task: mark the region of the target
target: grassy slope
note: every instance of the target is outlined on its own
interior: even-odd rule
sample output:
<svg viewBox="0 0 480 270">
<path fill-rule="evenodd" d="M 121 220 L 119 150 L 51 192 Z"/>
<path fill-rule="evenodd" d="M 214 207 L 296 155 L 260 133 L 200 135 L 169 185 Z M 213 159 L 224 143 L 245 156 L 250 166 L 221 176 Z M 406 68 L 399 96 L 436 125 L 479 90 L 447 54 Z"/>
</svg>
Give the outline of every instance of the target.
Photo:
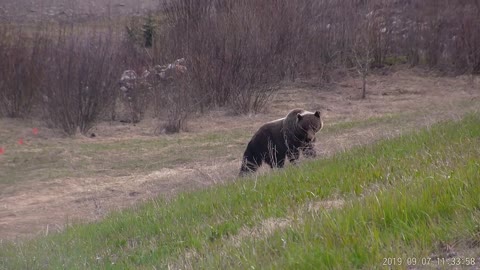
<svg viewBox="0 0 480 270">
<path fill-rule="evenodd" d="M 468 250 L 479 247 L 480 239 L 480 184 L 480 115 L 469 115 L 460 122 L 441 123 L 428 130 L 367 146 L 323 160 L 307 163 L 300 167 L 283 170 L 254 179 L 246 179 L 196 192 L 182 194 L 170 201 L 157 200 L 134 209 L 112 214 L 102 222 L 88 225 L 77 225 L 69 228 L 63 233 L 18 244 L 4 243 L 0 245 L 0 269 L 41 269 L 128 268 L 145 269 L 174 267 L 199 269 L 230 268 L 266 268 L 315 269 L 381 268 L 385 257 L 403 257 L 401 268 L 405 267 L 407 257 L 417 258 L 417 265 L 421 263 L 421 258 L 436 253 L 441 255 L 441 247 L 448 245 Z M 333 200 L 344 202 L 343 207 L 328 209 L 311 209 L 310 205 L 318 205 Z M 273 228 L 265 229 L 266 221 L 271 221 Z"/>
<path fill-rule="evenodd" d="M 9 186 L 30 181 L 44 181 L 58 178 L 75 177 L 94 177 L 131 175 L 132 173 L 143 174 L 192 162 L 200 162 L 209 160 L 213 157 L 229 161 L 239 158 L 245 147 L 245 142 L 249 140 L 255 129 L 242 127 L 220 133 L 217 131 L 198 134 L 180 134 L 176 136 L 169 136 L 137 138 L 125 138 L 112 141 L 76 140 L 69 138 L 44 139 L 26 138 L 26 145 L 22 146 L 17 145 L 16 136 L 25 132 L 17 130 L 0 130 L 0 146 L 6 147 L 6 153 L 1 157 L 0 168 L 0 185 Z M 376 128 L 386 129 L 398 128 L 413 129 L 408 127 L 415 126 L 419 119 L 433 113 L 437 115 L 449 110 L 437 109 L 394 114 L 354 121 L 329 123 L 321 133 L 321 136 L 335 136 L 355 129 Z M 454 106 L 470 111 L 476 108 L 475 101 L 458 103 Z M 225 145 L 228 145 L 229 152 L 225 152 Z"/>
</svg>

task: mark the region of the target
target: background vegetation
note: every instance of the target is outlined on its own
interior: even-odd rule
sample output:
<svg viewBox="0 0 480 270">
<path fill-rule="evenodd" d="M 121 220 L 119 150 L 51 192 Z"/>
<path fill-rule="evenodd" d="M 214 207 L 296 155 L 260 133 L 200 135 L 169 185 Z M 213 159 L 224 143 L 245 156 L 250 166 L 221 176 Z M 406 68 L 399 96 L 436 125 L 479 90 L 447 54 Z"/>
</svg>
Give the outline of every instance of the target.
<svg viewBox="0 0 480 270">
<path fill-rule="evenodd" d="M 176 114 L 183 123 L 189 119 L 184 116 L 218 107 L 224 107 L 236 113 L 259 112 L 283 79 L 310 78 L 328 82 L 348 72 L 356 72 L 365 79 L 371 69 L 402 63 L 429 68 L 445 74 L 476 74 L 480 72 L 480 4 L 478 0 L 447 1 L 443 0 L 410 1 L 404 0 L 342 0 L 338 1 L 320 0 L 270 0 L 266 1 L 242 0 L 180 0 L 164 2 L 159 10 L 147 16 L 128 20 L 113 20 L 106 24 L 84 27 L 80 27 L 74 21 L 23 27 L 7 24 L 0 26 L 0 114 L 4 117 L 28 117 L 42 115 L 50 126 L 58 127 L 68 134 L 85 133 L 100 119 L 116 119 L 118 82 L 123 70 L 132 69 L 139 74 L 155 65 L 169 63 L 181 57 L 187 59 L 188 76 L 171 90 L 181 93 L 180 97 L 174 96 L 167 102 L 157 95 L 168 96 L 156 86 L 146 92 L 148 102 L 140 110 L 153 106 L 156 116 Z M 186 126 L 182 123 L 172 132 Z"/>
</svg>

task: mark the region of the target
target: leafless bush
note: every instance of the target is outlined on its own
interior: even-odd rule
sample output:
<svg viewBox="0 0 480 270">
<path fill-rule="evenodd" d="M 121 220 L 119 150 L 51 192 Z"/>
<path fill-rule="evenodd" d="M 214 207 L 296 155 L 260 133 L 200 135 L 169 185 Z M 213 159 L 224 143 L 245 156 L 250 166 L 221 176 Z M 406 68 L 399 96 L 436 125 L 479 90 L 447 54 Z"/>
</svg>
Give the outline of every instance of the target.
<svg viewBox="0 0 480 270">
<path fill-rule="evenodd" d="M 456 51 L 453 53 L 453 57 L 462 59 L 467 68 L 466 72 L 470 74 L 480 74 L 480 29 L 479 31 L 480 23 L 480 1 L 476 0 L 472 5 L 466 6 L 462 12 L 458 12 L 457 16 L 460 18 L 459 27 L 460 30 L 454 40 L 456 46 L 454 47 Z M 457 70 L 461 64 L 457 62 Z"/>
<path fill-rule="evenodd" d="M 138 122 L 142 120 L 151 103 L 152 95 L 152 91 L 142 78 L 147 72 L 152 61 L 151 56 L 147 49 L 143 46 L 142 39 L 138 32 L 141 28 L 139 19 L 132 18 L 126 27 L 126 31 L 115 48 L 115 55 L 114 60 L 124 69 L 124 73 L 118 74 L 117 77 L 119 84 L 118 89 L 122 90 L 118 99 L 119 103 L 115 102 L 109 110 L 111 120 L 117 119 L 117 109 L 119 108 L 127 111 L 129 117 L 128 121 L 121 117 L 121 121 Z"/>
<path fill-rule="evenodd" d="M 480 72 L 480 33 L 477 28 L 480 23 L 480 1 L 476 0 L 449 1 L 447 0 L 426 0 L 424 1 L 403 1 L 402 12 L 396 15 L 398 24 L 403 27 L 402 33 L 396 33 L 407 36 L 406 43 L 398 42 L 405 46 L 394 52 L 398 54 L 404 53 L 409 57 L 411 64 L 424 64 L 431 68 L 437 69 L 445 72 L 457 74 L 462 73 L 476 73 Z M 392 7 L 399 9 L 397 5 Z M 404 48 L 409 50 L 405 53 Z"/>
<path fill-rule="evenodd" d="M 263 108 L 277 88 L 278 82 L 286 78 L 294 79 L 298 76 L 315 77 L 329 81 L 331 71 L 338 69 L 350 70 L 362 64 L 359 70 L 364 81 L 370 68 L 380 68 L 386 65 L 408 62 L 413 65 L 425 64 L 432 68 L 457 72 L 474 72 L 479 69 L 479 31 L 475 31 L 479 18 L 479 0 L 463 0 L 458 2 L 445 0 L 410 1 L 406 0 L 340 0 L 336 1 L 320 0 L 271 0 L 265 1 L 239 0 L 179 0 L 165 4 L 164 28 L 157 32 L 160 36 L 155 39 L 153 58 L 186 57 L 190 64 L 192 91 L 189 95 L 202 111 L 213 106 L 229 106 L 236 112 L 245 113 Z"/>
<path fill-rule="evenodd" d="M 130 117 L 129 122 L 136 123 L 142 120 L 150 102 L 149 101 L 152 96 L 152 84 L 149 84 L 147 80 L 149 75 L 149 71 L 145 70 L 139 75 L 133 70 L 125 70 L 120 79 L 120 89 L 122 92 L 121 99 L 123 103 L 127 109 Z"/>
<path fill-rule="evenodd" d="M 185 129 L 188 116 L 196 110 L 191 95 L 192 91 L 185 59 L 181 58 L 176 60 L 172 63 L 161 65 L 157 65 L 144 71 L 140 76 L 133 70 L 127 70 L 123 72 L 120 81 L 120 89 L 123 93 L 123 98 L 126 102 L 131 112 L 133 122 L 138 121 L 138 112 L 144 112 L 135 107 L 139 105 L 139 100 L 144 100 L 143 105 L 146 106 L 148 99 L 153 97 L 154 112 L 167 111 L 167 122 L 157 129 L 160 133 L 171 133 L 178 132 Z"/>
<path fill-rule="evenodd" d="M 258 111 L 276 89 L 274 85 L 284 78 L 294 64 L 293 56 L 295 51 L 298 29 L 294 22 L 296 18 L 301 16 L 295 5 L 298 1 L 275 0 L 265 1 L 244 0 L 240 1 L 226 0 L 207 0 L 203 1 L 182 0 L 169 3 L 165 6 L 168 29 L 165 39 L 159 40 L 175 56 L 184 56 L 190 63 L 191 82 L 194 86 L 192 96 L 195 104 L 199 104 L 200 110 L 213 106 L 223 106 L 227 105 L 238 112 Z"/>
<path fill-rule="evenodd" d="M 33 106 L 37 95 L 39 82 L 42 80 L 43 70 L 41 67 L 42 61 L 42 50 L 45 45 L 45 40 L 38 36 L 33 37 L 34 43 L 19 27 L 0 26 L 0 114 L 9 117 L 24 117 L 30 115 Z"/>
<path fill-rule="evenodd" d="M 66 133 L 70 135 L 74 134 L 79 130 L 84 134 L 92 128 L 99 115 L 114 101 L 118 92 L 117 85 L 120 69 L 115 57 L 115 47 L 111 38 L 97 33 L 74 33 L 65 29 L 57 33 L 57 37 L 48 48 L 43 68 L 45 75 L 45 79 L 41 85 L 41 91 L 43 95 L 43 106 L 46 118 L 53 126 L 61 128 Z"/>
<path fill-rule="evenodd" d="M 153 103 L 155 115 L 168 112 L 175 123 L 187 121 L 184 115 L 218 106 L 227 106 L 237 113 L 255 112 L 265 107 L 281 81 L 287 78 L 293 80 L 298 76 L 329 80 L 335 70 L 350 70 L 363 63 L 361 70 L 407 61 L 412 65 L 420 65 L 454 74 L 465 73 L 473 74 L 480 73 L 480 0 L 426 0 L 422 1 L 400 0 L 212 0 L 165 1 L 162 15 L 130 23 L 127 36 L 121 47 L 106 35 L 82 33 L 52 32 L 35 35 L 26 35 L 11 29 L 5 24 L 0 27 L 0 114 L 9 117 L 27 116 L 34 107 L 36 97 L 41 96 L 47 117 L 53 124 L 72 134 L 77 128 L 86 133 L 102 111 L 110 110 L 113 120 L 115 113 L 112 101 L 119 92 L 117 82 L 123 70 L 132 68 L 140 77 L 144 69 L 184 57 L 188 63 L 188 85 L 163 87 L 148 89 L 133 108 L 137 112 L 135 121 L 140 120 L 149 103 Z M 172 131 L 185 124 L 176 124 Z"/>
<path fill-rule="evenodd" d="M 176 60 L 172 63 L 160 66 L 159 65 L 155 66 L 155 85 L 154 92 L 157 102 L 160 98 L 163 102 L 154 104 L 157 106 L 161 106 L 163 108 L 157 108 L 157 112 L 164 108 L 167 112 L 167 121 L 160 128 L 162 132 L 169 133 L 175 133 L 186 129 L 189 116 L 197 110 L 191 93 L 193 93 L 190 71 L 184 58 L 181 58 Z"/>
<path fill-rule="evenodd" d="M 195 110 L 192 98 L 190 96 L 191 89 L 186 78 L 182 78 L 170 83 L 163 83 L 162 86 L 163 91 L 166 101 L 164 105 L 167 112 L 167 121 L 159 128 L 166 133 L 174 133 L 187 129 L 187 121 L 190 115 L 195 112 Z"/>
</svg>

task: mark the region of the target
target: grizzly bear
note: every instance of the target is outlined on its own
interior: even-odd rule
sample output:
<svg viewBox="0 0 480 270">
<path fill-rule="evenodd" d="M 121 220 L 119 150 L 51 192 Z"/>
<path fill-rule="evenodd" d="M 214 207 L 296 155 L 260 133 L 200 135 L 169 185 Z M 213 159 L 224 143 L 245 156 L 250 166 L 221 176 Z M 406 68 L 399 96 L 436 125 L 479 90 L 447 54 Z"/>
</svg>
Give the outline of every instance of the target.
<svg viewBox="0 0 480 270">
<path fill-rule="evenodd" d="M 301 150 L 306 157 L 316 157 L 316 152 L 314 148 L 315 138 L 315 134 L 322 129 L 323 125 L 320 112 L 319 111 L 311 112 L 300 109 L 294 109 L 284 118 L 269 122 L 260 127 L 258 131 L 253 136 L 248 144 L 243 156 L 241 169 L 239 175 L 243 176 L 248 173 L 256 171 L 265 161 L 271 168 L 279 168 L 283 167 L 287 156 L 291 163 L 295 163 L 299 156 Z"/>
</svg>

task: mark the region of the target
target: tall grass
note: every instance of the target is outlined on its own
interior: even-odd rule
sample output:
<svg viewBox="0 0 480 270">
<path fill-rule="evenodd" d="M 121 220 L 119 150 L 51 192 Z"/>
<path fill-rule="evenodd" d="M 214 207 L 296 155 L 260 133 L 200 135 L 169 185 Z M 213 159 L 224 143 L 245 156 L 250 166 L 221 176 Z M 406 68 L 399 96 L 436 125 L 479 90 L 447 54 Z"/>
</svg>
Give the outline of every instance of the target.
<svg viewBox="0 0 480 270">
<path fill-rule="evenodd" d="M 457 122 L 445 122 L 419 132 L 340 154 L 328 159 L 316 161 L 256 178 L 242 180 L 201 191 L 180 194 L 170 201 L 158 199 L 134 209 L 112 214 L 103 221 L 88 225 L 72 225 L 62 233 L 19 243 L 2 243 L 0 247 L 0 266 L 6 269 L 107 268 L 189 268 L 198 269 L 239 268 L 271 268 L 312 269 L 383 268 L 383 258 L 403 258 L 403 265 L 392 266 L 406 269 L 406 259 L 415 257 L 421 267 L 421 258 L 447 257 L 443 247 L 453 246 L 458 255 L 472 256 L 468 250 L 479 246 L 479 231 L 480 205 L 478 200 L 480 173 L 480 117 L 477 113 Z M 333 201 L 341 201 L 338 207 L 329 210 L 319 207 Z M 269 229 L 263 228 L 270 223 L 274 225 Z"/>
</svg>

